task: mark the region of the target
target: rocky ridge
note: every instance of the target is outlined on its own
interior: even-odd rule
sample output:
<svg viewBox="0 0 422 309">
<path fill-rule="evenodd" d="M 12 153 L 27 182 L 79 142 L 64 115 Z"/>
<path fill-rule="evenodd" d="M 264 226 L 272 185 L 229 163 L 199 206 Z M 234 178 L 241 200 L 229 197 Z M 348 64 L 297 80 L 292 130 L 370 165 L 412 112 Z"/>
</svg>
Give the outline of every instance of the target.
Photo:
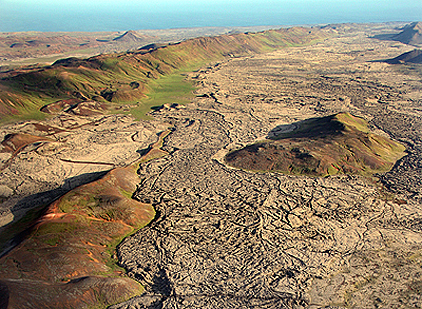
<svg viewBox="0 0 422 309">
<path fill-rule="evenodd" d="M 27 226 L 24 237 L 18 247 L 4 254 L 0 270 L 0 299 L 7 299 L 4 308 L 61 308 L 99 306 L 106 306 L 129 298 L 143 292 L 143 287 L 135 281 L 123 276 L 121 270 L 115 267 L 113 258 L 115 246 L 127 235 L 148 224 L 155 216 L 154 208 L 149 204 L 141 203 L 131 198 L 131 194 L 135 189 L 139 180 L 136 174 L 137 163 L 128 167 L 112 169 L 100 179 L 78 187 L 66 194 L 46 208 L 39 211 L 42 215 L 31 225 Z M 168 132 L 163 132 L 158 140 L 140 160 L 147 161 L 167 154 L 160 150 L 161 140 Z M 11 228 L 17 228 L 23 222 L 17 222 L 2 233 L 12 232 Z"/>
<path fill-rule="evenodd" d="M 415 45 L 422 44 L 422 22 L 414 22 L 404 27 L 402 32 L 393 36 L 393 40 L 399 41 L 403 43 L 408 44 Z"/>
<path fill-rule="evenodd" d="M 387 63 L 394 64 L 407 63 L 411 63 L 422 64 L 422 50 L 416 49 L 411 51 L 410 51 L 396 57 L 395 58 L 386 60 Z"/>
</svg>

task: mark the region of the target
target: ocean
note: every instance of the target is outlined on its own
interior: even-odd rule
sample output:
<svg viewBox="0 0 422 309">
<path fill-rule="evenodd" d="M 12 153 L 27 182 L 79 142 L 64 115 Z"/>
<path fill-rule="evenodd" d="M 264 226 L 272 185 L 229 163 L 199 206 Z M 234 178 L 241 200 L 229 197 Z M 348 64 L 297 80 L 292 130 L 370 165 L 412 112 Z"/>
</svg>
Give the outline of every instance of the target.
<svg viewBox="0 0 422 309">
<path fill-rule="evenodd" d="M 234 0 L 228 1 L 216 0 L 212 1 L 202 0 L 181 0 L 177 1 L 169 0 L 101 0 L 82 1 L 54 0 L 0 0 L 0 32 L 35 31 L 112 31 L 219 26 L 225 27 L 248 26 L 321 24 L 353 22 L 422 21 L 422 0 L 372 0 L 368 1 L 358 0 L 298 0 L 294 1 L 282 0 Z"/>
</svg>

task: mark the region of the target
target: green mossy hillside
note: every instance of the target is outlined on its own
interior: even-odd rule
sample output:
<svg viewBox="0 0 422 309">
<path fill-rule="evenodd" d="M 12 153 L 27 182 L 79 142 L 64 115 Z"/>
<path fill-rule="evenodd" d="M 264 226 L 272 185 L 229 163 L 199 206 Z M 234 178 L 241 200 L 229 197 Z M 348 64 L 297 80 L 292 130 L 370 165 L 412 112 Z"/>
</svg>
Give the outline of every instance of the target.
<svg viewBox="0 0 422 309">
<path fill-rule="evenodd" d="M 115 250 L 122 239 L 150 223 L 155 218 L 155 211 L 152 205 L 142 203 L 131 198 L 136 189 L 139 179 L 136 172 L 140 162 L 151 160 L 169 154 L 161 149 L 164 137 L 171 131 L 161 132 L 159 140 L 150 146 L 150 151 L 143 156 L 139 162 L 125 168 L 116 168 L 110 171 L 100 179 L 73 189 L 52 204 L 29 212 L 25 217 L 3 229 L 0 238 L 0 249 L 8 249 L 4 246 L 12 240 L 21 240 L 20 244 L 0 258 L 0 299 L 8 299 L 10 308 L 104 308 L 142 293 L 144 289 L 140 284 L 124 275 L 124 270 L 117 265 Z M 18 143 L 22 139 L 14 138 Z"/>
<path fill-rule="evenodd" d="M 0 79 L 0 114 L 3 120 L 21 118 L 42 118 L 43 114 L 39 111 L 42 106 L 61 100 L 73 99 L 90 100 L 123 104 L 132 104 L 145 99 L 147 94 L 153 91 L 154 85 L 164 76 L 179 74 L 183 72 L 195 70 L 208 63 L 234 57 L 266 52 L 280 48 L 311 43 L 327 36 L 322 30 L 298 27 L 287 29 L 273 30 L 257 33 L 226 35 L 196 38 L 163 47 L 147 52 L 143 50 L 131 52 L 101 55 L 85 59 L 70 58 L 57 61 L 51 66 L 33 69 L 28 72 L 24 70 L 8 73 Z M 143 114 L 146 106 L 137 112 Z M 147 108 L 152 105 L 146 104 Z"/>
</svg>

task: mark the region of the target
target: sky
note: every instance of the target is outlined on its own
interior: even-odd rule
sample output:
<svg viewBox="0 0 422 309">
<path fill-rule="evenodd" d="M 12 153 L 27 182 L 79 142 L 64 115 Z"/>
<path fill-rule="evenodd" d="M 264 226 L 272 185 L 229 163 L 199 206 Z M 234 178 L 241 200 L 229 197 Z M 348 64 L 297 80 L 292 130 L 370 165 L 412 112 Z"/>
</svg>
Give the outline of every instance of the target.
<svg viewBox="0 0 422 309">
<path fill-rule="evenodd" d="M 223 0 L 148 0 L 65 0 L 0 0 L 0 32 L 29 31 L 113 31 L 215 26 L 233 27 L 238 26 L 318 24 L 350 22 L 422 21 L 422 0 Z"/>
</svg>

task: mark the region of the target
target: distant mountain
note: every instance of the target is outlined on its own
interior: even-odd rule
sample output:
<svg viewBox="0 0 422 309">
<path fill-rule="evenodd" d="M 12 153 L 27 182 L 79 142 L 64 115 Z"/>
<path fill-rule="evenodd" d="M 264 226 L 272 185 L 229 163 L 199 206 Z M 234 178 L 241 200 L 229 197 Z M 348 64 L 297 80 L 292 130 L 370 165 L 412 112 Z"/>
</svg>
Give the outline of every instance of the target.
<svg viewBox="0 0 422 309">
<path fill-rule="evenodd" d="M 14 60 L 24 58 L 34 58 L 46 55 L 54 55 L 82 49 L 95 48 L 105 44 L 95 40 L 94 34 L 81 34 L 80 36 L 70 35 L 59 33 L 43 33 L 35 32 L 29 33 L 0 33 L 0 60 Z"/>
<path fill-rule="evenodd" d="M 113 39 L 113 41 L 125 42 L 129 42 L 144 41 L 144 38 L 143 38 L 136 33 L 135 31 L 130 30 L 128 31 L 127 31 L 123 34 Z"/>
<path fill-rule="evenodd" d="M 402 43 L 415 45 L 422 44 L 422 22 L 414 22 L 408 25 L 406 25 L 403 29 L 403 31 L 396 35 L 392 37 L 393 40 L 402 42 Z"/>
<path fill-rule="evenodd" d="M 408 63 L 415 63 L 422 64 L 422 50 L 418 49 L 415 49 L 415 50 L 408 52 L 402 54 L 397 57 L 384 61 L 391 64 Z"/>
</svg>

